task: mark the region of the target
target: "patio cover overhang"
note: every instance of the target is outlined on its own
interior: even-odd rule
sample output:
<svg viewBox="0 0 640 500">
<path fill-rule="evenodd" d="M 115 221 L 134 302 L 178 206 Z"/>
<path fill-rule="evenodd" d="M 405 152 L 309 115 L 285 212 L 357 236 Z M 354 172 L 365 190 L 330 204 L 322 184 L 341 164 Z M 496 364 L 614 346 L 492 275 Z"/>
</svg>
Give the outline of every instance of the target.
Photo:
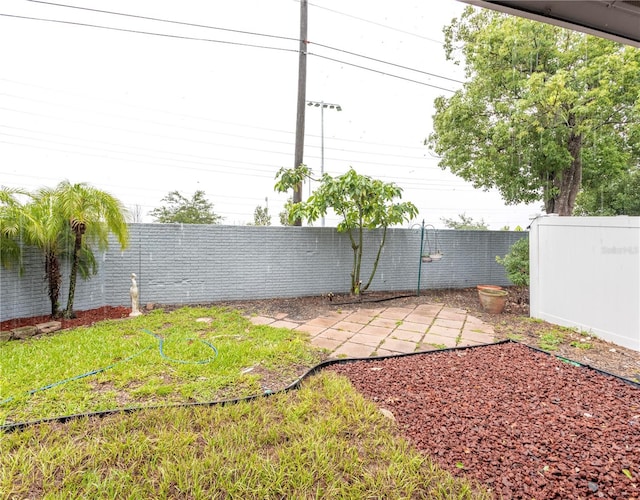
<svg viewBox="0 0 640 500">
<path fill-rule="evenodd" d="M 640 48 L 640 0 L 457 0 L 465 3 L 563 27 L 606 38 Z"/>
</svg>

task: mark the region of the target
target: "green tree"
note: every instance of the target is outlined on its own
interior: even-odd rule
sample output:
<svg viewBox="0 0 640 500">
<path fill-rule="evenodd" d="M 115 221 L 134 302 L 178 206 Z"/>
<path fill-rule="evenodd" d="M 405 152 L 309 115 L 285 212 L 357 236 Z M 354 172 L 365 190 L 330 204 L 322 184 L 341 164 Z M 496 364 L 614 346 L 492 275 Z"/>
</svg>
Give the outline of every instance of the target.
<svg viewBox="0 0 640 500">
<path fill-rule="evenodd" d="M 62 279 L 60 259 L 67 255 L 66 251 L 71 245 L 71 236 L 69 224 L 54 207 L 56 202 L 55 190 L 48 188 L 42 188 L 31 194 L 31 201 L 26 204 L 23 209 L 23 218 L 21 224 L 21 233 L 25 244 L 37 247 L 43 252 L 45 268 L 45 279 L 47 283 L 47 294 L 50 300 L 52 317 L 59 317 L 60 313 L 59 298 Z"/>
<path fill-rule="evenodd" d="M 82 262 L 94 261 L 92 252 L 87 242 L 95 244 L 101 249 L 108 248 L 108 236 L 111 232 L 118 240 L 122 249 L 126 248 L 128 241 L 128 229 L 126 217 L 127 212 L 124 206 L 117 198 L 106 192 L 95 188 L 85 183 L 72 184 L 67 181 L 63 181 L 54 189 L 54 212 L 69 226 L 73 239 L 73 250 L 71 256 L 71 267 L 67 305 L 63 315 L 67 318 L 75 317 L 73 309 L 77 276 Z"/>
<path fill-rule="evenodd" d="M 286 202 L 282 210 L 279 214 L 279 218 L 281 226 L 288 226 L 293 224 L 290 221 L 289 215 L 293 202 L 293 198 L 289 197 Z"/>
<path fill-rule="evenodd" d="M 97 244 L 99 248 L 106 248 L 108 244 L 108 235 L 111 231 L 117 236 L 122 248 L 126 247 L 128 232 L 125 217 L 126 212 L 121 203 L 109 194 L 84 184 L 71 184 L 67 181 L 63 181 L 55 188 L 42 188 L 31 194 L 31 200 L 22 207 L 20 222 L 20 236 L 25 244 L 35 246 L 43 252 L 44 256 L 48 296 L 51 303 L 51 315 L 57 318 L 60 314 L 59 297 L 62 278 L 60 261 L 67 259 L 71 262 L 68 303 L 63 316 L 74 317 L 73 306 L 77 276 L 79 272 L 84 278 L 97 271 L 97 262 L 89 243 Z"/>
<path fill-rule="evenodd" d="M 529 262 L 529 239 L 526 237 L 520 239 L 511 246 L 507 255 L 503 257 L 496 256 L 496 261 L 505 267 L 507 276 L 512 283 L 517 286 L 528 286 L 530 281 Z"/>
<path fill-rule="evenodd" d="M 615 177 L 611 177 L 590 189 L 584 189 L 577 197 L 574 215 L 606 216 L 623 215 L 640 216 L 640 168 L 633 168 L 628 171 L 622 172 Z"/>
<path fill-rule="evenodd" d="M 259 205 L 254 209 L 254 221 L 253 225 L 260 226 L 271 226 L 271 216 L 267 206 L 263 207 Z"/>
<path fill-rule="evenodd" d="M 472 217 L 463 213 L 458 215 L 458 219 L 450 218 L 441 218 L 441 220 L 447 228 L 461 230 L 488 230 L 488 227 L 482 218 L 480 221 L 474 221 Z"/>
<path fill-rule="evenodd" d="M 213 204 L 206 199 L 204 190 L 197 190 L 190 200 L 181 195 L 178 191 L 172 191 L 161 200 L 167 204 L 148 213 L 154 218 L 156 222 L 163 223 L 207 224 L 218 224 L 224 219 L 213 211 Z"/>
<path fill-rule="evenodd" d="M 23 219 L 23 208 L 16 195 L 25 194 L 20 190 L 3 187 L 0 188 L 0 265 L 6 268 L 10 268 L 14 264 L 18 264 L 21 270 L 22 268 L 20 264 L 21 256 L 21 245 L 19 244 L 20 226 Z"/>
<path fill-rule="evenodd" d="M 506 203 L 543 201 L 546 212 L 570 216 L 584 177 L 589 186 L 596 189 L 604 175 L 626 170 L 634 164 L 632 147 L 640 135 L 640 50 L 546 24 L 485 10 L 467 9 L 445 29 L 445 49 L 447 58 L 465 66 L 467 82 L 449 98 L 439 97 L 435 101 L 434 130 L 427 142 L 441 158 L 440 166 L 484 189 L 497 188 Z"/>
<path fill-rule="evenodd" d="M 338 231 L 348 233 L 353 253 L 353 266 L 351 274 L 351 293 L 357 295 L 368 289 L 375 275 L 386 237 L 388 226 L 403 223 L 415 217 L 419 211 L 411 202 L 395 202 L 401 198 L 402 189 L 392 183 L 386 183 L 357 173 L 351 167 L 348 172 L 335 178 L 325 173 L 320 180 L 321 184 L 306 202 L 302 202 L 291 205 L 289 216 L 289 220 L 302 219 L 312 222 L 326 215 L 330 208 L 343 219 L 337 227 Z M 374 229 L 383 227 L 383 233 L 368 282 L 363 285 L 360 276 L 363 251 L 363 239 L 364 229 Z M 292 169 L 280 169 L 276 177 L 277 181 L 275 189 L 280 192 L 284 192 L 301 182 L 306 178 L 310 178 L 311 172 L 305 165 Z"/>
</svg>

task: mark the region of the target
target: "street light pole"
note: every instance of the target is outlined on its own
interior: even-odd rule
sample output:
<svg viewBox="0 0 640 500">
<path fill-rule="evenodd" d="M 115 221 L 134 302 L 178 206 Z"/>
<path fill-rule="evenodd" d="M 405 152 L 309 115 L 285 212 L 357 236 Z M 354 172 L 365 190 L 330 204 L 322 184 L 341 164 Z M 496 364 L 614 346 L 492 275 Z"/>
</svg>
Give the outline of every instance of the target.
<svg viewBox="0 0 640 500">
<path fill-rule="evenodd" d="M 339 112 L 343 110 L 339 104 L 330 103 L 326 103 L 323 101 L 306 101 L 308 106 L 319 107 L 321 112 L 321 168 L 320 172 L 322 177 L 324 173 L 324 108 L 334 109 Z M 324 215 L 321 219 L 321 227 L 325 227 L 325 220 Z"/>
</svg>

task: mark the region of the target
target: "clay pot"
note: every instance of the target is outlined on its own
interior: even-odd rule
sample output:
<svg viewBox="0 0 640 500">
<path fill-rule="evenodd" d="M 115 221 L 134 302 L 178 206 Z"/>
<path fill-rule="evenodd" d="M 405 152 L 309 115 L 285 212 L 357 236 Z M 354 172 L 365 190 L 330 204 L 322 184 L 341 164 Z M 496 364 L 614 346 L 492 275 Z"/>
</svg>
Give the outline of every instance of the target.
<svg viewBox="0 0 640 500">
<path fill-rule="evenodd" d="M 500 286 L 494 285 L 477 285 L 477 288 L 479 292 L 481 289 L 496 290 L 500 290 L 504 289 Z"/>
<path fill-rule="evenodd" d="M 478 290 L 481 306 L 487 312 L 491 314 L 498 314 L 502 313 L 506 304 L 508 293 L 506 290 L 498 289 L 492 289 L 488 288 L 484 289 L 479 288 Z"/>
</svg>

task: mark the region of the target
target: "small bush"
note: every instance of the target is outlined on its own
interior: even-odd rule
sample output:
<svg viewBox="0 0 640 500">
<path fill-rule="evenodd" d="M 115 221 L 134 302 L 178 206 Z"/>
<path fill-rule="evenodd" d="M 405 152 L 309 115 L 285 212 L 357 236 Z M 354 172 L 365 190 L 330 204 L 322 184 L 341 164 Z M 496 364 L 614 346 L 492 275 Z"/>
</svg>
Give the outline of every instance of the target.
<svg viewBox="0 0 640 500">
<path fill-rule="evenodd" d="M 529 286 L 529 243 L 528 238 L 521 238 L 510 247 L 508 254 L 503 257 L 496 256 L 496 261 L 505 267 L 508 279 L 516 286 Z"/>
</svg>

